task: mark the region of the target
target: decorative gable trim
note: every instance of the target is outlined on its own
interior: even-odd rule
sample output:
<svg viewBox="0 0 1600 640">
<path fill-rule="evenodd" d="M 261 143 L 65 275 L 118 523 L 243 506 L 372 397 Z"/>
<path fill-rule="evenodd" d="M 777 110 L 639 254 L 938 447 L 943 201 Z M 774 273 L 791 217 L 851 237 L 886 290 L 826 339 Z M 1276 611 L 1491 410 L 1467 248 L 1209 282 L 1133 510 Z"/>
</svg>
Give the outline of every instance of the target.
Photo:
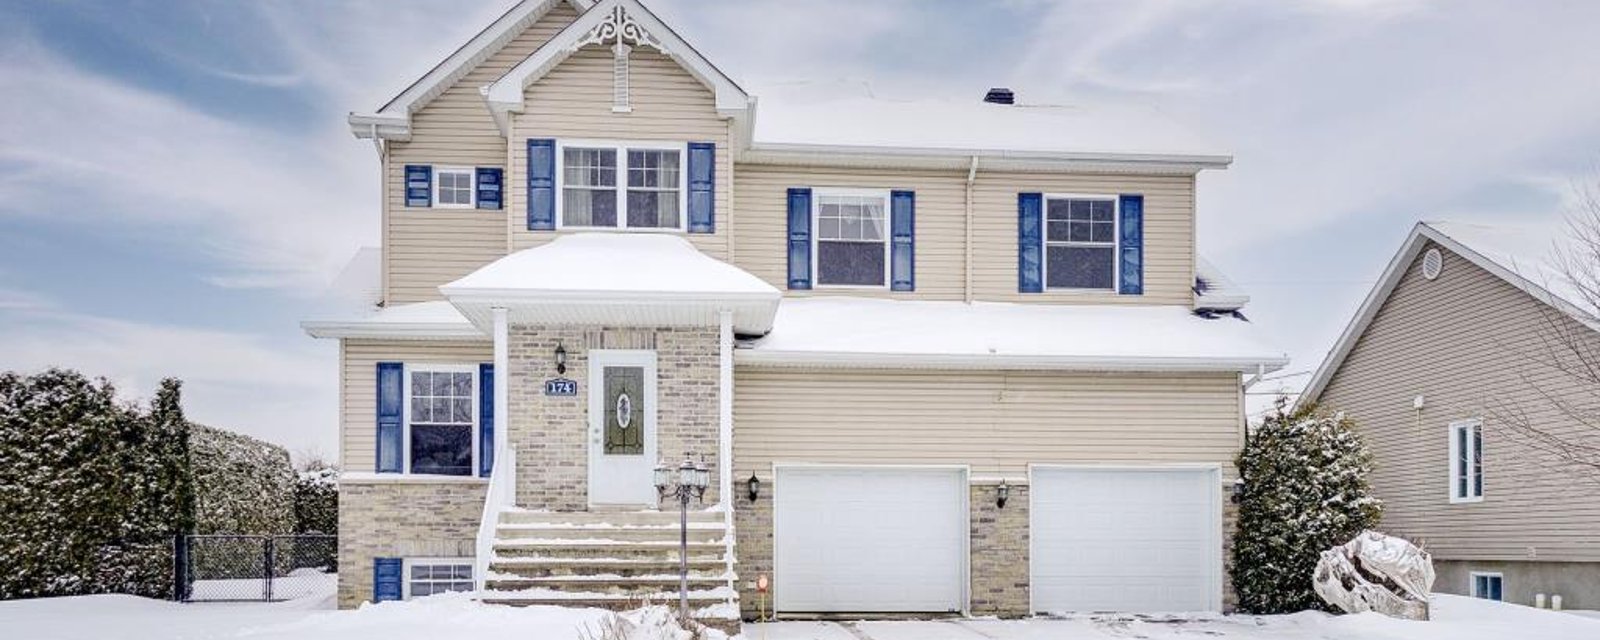
<svg viewBox="0 0 1600 640">
<path fill-rule="evenodd" d="M 509 130 L 509 113 L 523 111 L 525 89 L 547 74 L 568 57 L 587 45 L 618 42 L 635 47 L 650 47 L 670 57 L 715 94 L 716 110 L 725 117 L 740 118 L 748 114 L 753 98 L 705 58 L 637 0 L 600 0 L 589 10 L 500 78 L 482 90 L 501 132 L 506 135 Z"/>
<path fill-rule="evenodd" d="M 593 6 L 595 0 L 521 0 L 482 31 L 373 113 L 350 113 L 347 120 L 356 138 L 406 140 L 410 138 L 410 116 L 444 92 L 564 1 L 581 13 Z"/>
</svg>

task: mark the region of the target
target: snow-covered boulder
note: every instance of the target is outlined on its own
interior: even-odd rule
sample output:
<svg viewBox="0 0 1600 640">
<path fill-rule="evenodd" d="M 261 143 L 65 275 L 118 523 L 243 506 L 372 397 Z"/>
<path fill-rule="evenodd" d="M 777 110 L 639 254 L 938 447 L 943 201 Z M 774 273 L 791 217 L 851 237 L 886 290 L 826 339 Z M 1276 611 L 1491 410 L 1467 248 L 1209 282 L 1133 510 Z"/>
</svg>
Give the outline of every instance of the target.
<svg viewBox="0 0 1600 640">
<path fill-rule="evenodd" d="M 1414 620 L 1428 620 L 1428 595 L 1436 578 L 1429 553 L 1405 540 L 1371 530 L 1365 531 L 1349 542 L 1321 553 L 1314 575 L 1314 589 L 1326 602 L 1348 613 L 1372 611 L 1393 617 Z"/>
</svg>

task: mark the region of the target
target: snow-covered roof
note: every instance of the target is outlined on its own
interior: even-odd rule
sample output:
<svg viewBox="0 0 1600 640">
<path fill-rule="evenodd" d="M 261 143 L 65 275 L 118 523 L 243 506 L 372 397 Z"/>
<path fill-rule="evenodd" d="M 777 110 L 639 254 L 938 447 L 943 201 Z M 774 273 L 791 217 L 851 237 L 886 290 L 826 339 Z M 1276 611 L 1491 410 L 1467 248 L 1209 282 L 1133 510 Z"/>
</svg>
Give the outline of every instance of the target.
<svg viewBox="0 0 1600 640">
<path fill-rule="evenodd" d="M 1249 295 L 1214 265 L 1203 257 L 1196 256 L 1195 308 L 1223 311 L 1236 311 L 1243 308 L 1250 300 Z"/>
<path fill-rule="evenodd" d="M 740 364 L 782 366 L 1200 371 L 1233 370 L 1244 372 L 1273 371 L 1288 363 L 1285 354 L 1260 342 L 1253 324 L 1230 317 L 1203 319 L 1184 307 L 1133 305 L 1057 305 L 816 297 L 785 299 L 769 336 L 743 341 L 734 357 Z"/>
<path fill-rule="evenodd" d="M 1562 273 L 1558 263 L 1562 244 L 1554 228 L 1519 225 L 1497 225 L 1444 221 L 1424 221 L 1417 223 L 1307 385 L 1300 402 L 1315 402 L 1336 371 L 1428 241 L 1434 242 L 1547 304 L 1600 332 L 1600 324 L 1581 293 Z"/>
<path fill-rule="evenodd" d="M 1191 133 L 1156 109 L 1134 105 L 1002 105 L 973 100 L 892 100 L 864 97 L 849 97 L 813 100 L 780 96 L 763 97 L 754 124 L 751 153 L 757 154 L 783 151 L 973 156 L 1005 160 L 1041 159 L 1189 164 L 1199 168 L 1226 167 L 1232 158 L 1218 146 Z"/>
<path fill-rule="evenodd" d="M 732 310 L 735 332 L 758 335 L 769 330 L 781 293 L 771 285 L 745 271 L 700 252 L 684 236 L 656 233 L 594 233 L 562 235 L 543 245 L 513 253 L 439 288 L 474 324 L 486 329 L 493 323 L 488 310 L 496 305 L 510 309 L 515 322 L 556 324 L 597 323 L 716 326 L 719 311 Z"/>
<path fill-rule="evenodd" d="M 426 339 L 457 339 L 480 340 L 489 338 L 489 334 L 475 327 L 448 301 L 433 301 L 387 307 L 341 319 L 302 322 L 301 326 L 311 337 L 322 338 Z"/>
</svg>

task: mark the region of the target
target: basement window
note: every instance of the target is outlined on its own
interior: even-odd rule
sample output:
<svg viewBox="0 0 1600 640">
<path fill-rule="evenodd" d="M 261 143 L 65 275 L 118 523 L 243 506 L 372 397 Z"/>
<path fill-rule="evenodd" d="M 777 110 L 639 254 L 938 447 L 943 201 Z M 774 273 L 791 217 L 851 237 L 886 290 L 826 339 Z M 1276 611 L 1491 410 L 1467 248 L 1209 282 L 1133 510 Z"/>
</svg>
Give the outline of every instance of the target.
<svg viewBox="0 0 1600 640">
<path fill-rule="evenodd" d="M 473 558 L 406 558 L 404 562 L 404 598 L 424 597 L 433 594 L 474 590 L 473 569 Z"/>
<path fill-rule="evenodd" d="M 1471 597 L 1499 601 L 1502 601 L 1502 594 L 1503 577 L 1501 573 L 1481 572 L 1471 572 Z"/>
</svg>

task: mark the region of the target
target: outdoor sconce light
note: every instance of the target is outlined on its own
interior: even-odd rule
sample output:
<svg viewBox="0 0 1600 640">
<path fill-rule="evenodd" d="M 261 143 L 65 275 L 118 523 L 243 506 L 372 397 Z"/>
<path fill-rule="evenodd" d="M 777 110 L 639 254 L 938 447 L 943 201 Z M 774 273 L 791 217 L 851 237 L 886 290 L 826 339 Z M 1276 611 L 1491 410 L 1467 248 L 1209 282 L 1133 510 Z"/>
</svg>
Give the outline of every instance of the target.
<svg viewBox="0 0 1600 640">
<path fill-rule="evenodd" d="M 1245 481 L 1241 478 L 1237 478 L 1233 484 L 1232 489 L 1231 502 L 1238 505 L 1242 500 L 1245 490 Z"/>
<path fill-rule="evenodd" d="M 563 345 L 558 343 L 558 345 L 555 351 L 555 361 L 558 374 L 564 374 L 566 370 L 567 353 Z"/>
<path fill-rule="evenodd" d="M 1010 488 L 1003 478 L 1001 482 L 997 487 L 996 492 L 997 492 L 996 503 L 997 508 L 1003 509 L 1008 501 Z"/>
<path fill-rule="evenodd" d="M 753 472 L 752 475 L 747 481 L 747 489 L 749 499 L 752 503 L 756 501 L 759 495 L 759 491 L 761 482 Z"/>
</svg>

